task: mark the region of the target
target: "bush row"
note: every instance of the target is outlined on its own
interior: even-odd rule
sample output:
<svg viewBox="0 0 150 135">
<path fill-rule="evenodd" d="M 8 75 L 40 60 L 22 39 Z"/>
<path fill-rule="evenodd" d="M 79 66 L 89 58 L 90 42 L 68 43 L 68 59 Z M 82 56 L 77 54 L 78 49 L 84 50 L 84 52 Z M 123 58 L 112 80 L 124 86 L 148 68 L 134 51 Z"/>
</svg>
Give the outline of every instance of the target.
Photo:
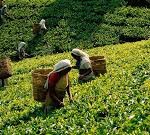
<svg viewBox="0 0 150 135">
<path fill-rule="evenodd" d="M 148 39 L 150 36 L 150 10 L 145 8 L 142 9 L 138 8 L 127 7 L 123 7 L 121 8 L 117 8 L 114 12 L 105 14 L 104 16 L 103 23 L 99 26 L 97 31 L 93 34 L 93 41 L 96 47 L 97 46 L 102 46 L 108 44 L 112 44 L 126 42 L 139 41 L 137 40 Z"/>
<path fill-rule="evenodd" d="M 42 1 L 28 0 L 18 1 L 9 0 L 7 3 L 9 8 L 8 12 L 9 16 L 5 21 L 0 27 L 0 51 L 8 55 L 12 56 L 16 55 L 17 44 L 21 41 L 25 41 L 28 45 L 28 52 L 35 55 L 37 54 L 54 53 L 68 51 L 75 47 L 86 48 L 91 48 L 97 46 L 102 46 L 111 44 L 115 44 L 120 42 L 141 40 L 142 39 L 148 39 L 149 35 L 150 10 L 145 8 L 136 8 L 128 7 L 116 8 L 124 5 L 124 0 L 110 0 L 106 1 L 88 0 L 84 1 L 75 0 L 77 1 L 69 0 L 71 1 L 66 0 L 50 1 L 46 0 Z M 38 37 L 34 37 L 31 30 L 33 22 L 39 22 L 43 18 L 46 20 L 48 25 L 48 32 L 44 35 Z"/>
<path fill-rule="evenodd" d="M 1 31 L 0 32 L 0 51 L 5 53 L 8 55 L 15 55 L 17 47 L 19 41 L 23 41 L 27 42 L 29 46 L 28 49 L 29 53 L 35 53 L 39 54 L 43 52 L 47 52 L 52 53 L 61 52 L 70 50 L 74 47 L 79 46 L 82 48 L 87 47 L 87 48 L 92 47 L 92 45 L 88 46 L 82 44 L 86 42 L 91 42 L 91 33 L 96 30 L 97 26 L 102 20 L 103 15 L 108 11 L 112 10 L 116 7 L 123 5 L 122 0 L 115 0 L 101 1 L 99 2 L 95 0 L 80 1 L 80 0 L 73 1 L 73 0 L 67 1 L 69 0 L 57 0 L 59 1 L 51 0 L 52 1 L 46 0 L 42 0 L 44 1 L 38 0 L 25 0 L 21 1 L 15 0 L 9 0 L 7 1 L 9 17 L 5 21 L 0 27 Z M 39 22 L 43 18 L 48 22 L 48 32 L 40 37 L 34 37 L 31 30 L 33 22 Z"/>
<path fill-rule="evenodd" d="M 65 99 L 65 107 L 63 108 L 52 111 L 46 116 L 43 112 L 40 104 L 36 102 L 32 99 L 31 71 L 38 68 L 52 68 L 54 64 L 63 59 L 68 58 L 74 63 L 70 53 L 57 54 L 53 55 L 49 55 L 42 57 L 39 56 L 31 59 L 26 59 L 22 61 L 13 63 L 13 75 L 9 80 L 9 87 L 4 88 L 0 88 L 0 134 L 6 135 L 13 134 L 65 134 L 69 135 L 74 134 L 76 135 L 85 134 L 144 134 L 148 135 L 150 130 L 149 114 L 150 110 L 150 86 L 145 88 L 145 84 L 149 81 L 150 75 L 150 54 L 150 41 L 141 41 L 143 42 L 129 43 L 113 46 L 113 45 L 97 48 L 89 49 L 87 53 L 91 56 L 96 55 L 104 55 L 107 59 L 107 68 L 108 72 L 103 76 L 98 77 L 91 82 L 80 84 L 77 81 L 78 76 L 77 71 L 73 70 L 70 73 L 71 89 L 73 96 L 74 102 L 70 105 L 67 95 Z"/>
</svg>

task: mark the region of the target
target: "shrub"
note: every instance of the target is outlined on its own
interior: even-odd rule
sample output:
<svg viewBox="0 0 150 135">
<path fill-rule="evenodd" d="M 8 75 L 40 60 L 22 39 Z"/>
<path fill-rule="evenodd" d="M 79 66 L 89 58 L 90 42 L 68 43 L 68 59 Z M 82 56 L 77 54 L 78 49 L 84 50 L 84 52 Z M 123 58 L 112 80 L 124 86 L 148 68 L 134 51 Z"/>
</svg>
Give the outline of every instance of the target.
<svg viewBox="0 0 150 135">
<path fill-rule="evenodd" d="M 22 61 L 12 63 L 13 67 L 13 75 L 9 81 L 9 86 L 4 88 L 0 88 L 0 117 L 1 115 L 0 124 L 0 133 L 5 135 L 10 134 L 82 134 L 149 134 L 150 128 L 149 118 L 150 98 L 149 99 L 150 89 L 146 89 L 149 85 L 150 71 L 149 72 L 150 64 L 150 41 L 140 41 L 142 42 L 129 43 L 118 45 L 113 45 L 97 48 L 89 49 L 87 53 L 91 56 L 96 55 L 104 55 L 107 59 L 107 68 L 108 72 L 103 76 L 97 77 L 93 81 L 81 84 L 77 83 L 78 72 L 73 69 L 70 73 L 71 89 L 74 101 L 71 105 L 66 97 L 65 100 L 65 107 L 60 109 L 52 110 L 46 117 L 42 110 L 42 105 L 32 99 L 32 91 L 31 74 L 32 70 L 40 68 L 51 68 L 60 60 L 67 58 L 73 61 L 70 53 L 40 56 L 34 58 L 26 59 Z"/>
</svg>

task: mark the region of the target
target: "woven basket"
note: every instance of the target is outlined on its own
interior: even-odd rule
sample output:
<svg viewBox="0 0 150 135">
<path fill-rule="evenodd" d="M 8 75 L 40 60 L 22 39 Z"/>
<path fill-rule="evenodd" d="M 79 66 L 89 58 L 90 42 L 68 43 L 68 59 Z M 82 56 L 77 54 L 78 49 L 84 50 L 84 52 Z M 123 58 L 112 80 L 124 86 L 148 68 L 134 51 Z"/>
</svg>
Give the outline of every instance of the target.
<svg viewBox="0 0 150 135">
<path fill-rule="evenodd" d="M 92 56 L 91 55 L 90 60 L 96 61 L 94 60 L 104 59 L 106 57 L 102 56 Z"/>
<path fill-rule="evenodd" d="M 33 96 L 34 100 L 35 100 L 39 102 L 44 102 L 46 97 L 46 89 L 44 89 L 44 86 L 47 79 L 47 75 L 53 70 L 51 69 L 36 69 L 38 70 L 34 70 L 32 73 L 32 80 L 33 92 Z"/>
<path fill-rule="evenodd" d="M 33 25 L 33 34 L 39 34 L 41 29 L 41 28 L 40 24 L 36 23 L 34 24 Z"/>
<path fill-rule="evenodd" d="M 95 76 L 99 76 L 100 74 L 105 75 L 103 74 L 107 73 L 106 64 L 106 60 L 104 56 L 94 56 L 90 57 L 91 62 L 93 71 L 95 75 Z"/>
<path fill-rule="evenodd" d="M 9 58 L 3 58 L 1 59 L 0 60 L 0 79 L 4 79 L 8 78 L 12 76 L 12 72 L 11 61 Z"/>
</svg>

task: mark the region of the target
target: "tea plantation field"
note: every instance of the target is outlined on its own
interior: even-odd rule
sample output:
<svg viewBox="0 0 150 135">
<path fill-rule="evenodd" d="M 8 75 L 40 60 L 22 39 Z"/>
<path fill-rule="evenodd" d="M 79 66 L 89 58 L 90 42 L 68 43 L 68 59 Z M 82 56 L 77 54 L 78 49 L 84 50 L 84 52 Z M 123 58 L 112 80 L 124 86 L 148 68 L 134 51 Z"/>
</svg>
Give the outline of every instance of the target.
<svg viewBox="0 0 150 135">
<path fill-rule="evenodd" d="M 8 7 L 8 12 L 9 16 L 5 20 L 4 22 L 0 24 L 0 52 L 9 56 L 14 57 L 16 54 L 17 46 L 20 41 L 25 41 L 28 45 L 28 53 L 35 55 L 49 54 L 53 53 L 69 51 L 73 48 L 77 46 L 81 48 L 90 48 L 102 46 L 111 44 L 115 44 L 122 43 L 128 41 L 135 41 L 144 39 L 148 39 L 150 35 L 150 9 L 145 7 L 126 7 L 126 2 L 123 0 L 59 0 L 7 0 L 6 3 Z M 36 37 L 32 34 L 32 24 L 36 22 L 37 24 L 42 18 L 46 20 L 48 29 L 48 32 L 44 35 Z"/>
<path fill-rule="evenodd" d="M 106 46 L 88 50 L 89 55 L 104 55 L 107 59 L 107 67 L 108 73 L 103 76 L 98 77 L 90 83 L 80 84 L 77 83 L 77 70 L 72 70 L 70 74 L 71 84 L 71 89 L 73 96 L 74 102 L 70 104 L 67 97 L 65 99 L 65 107 L 51 112 L 46 116 L 42 110 L 41 104 L 33 100 L 32 95 L 32 91 L 31 74 L 32 70 L 39 68 L 51 68 L 57 62 L 62 59 L 68 58 L 74 63 L 69 53 L 58 54 L 54 55 L 48 55 L 43 57 L 39 56 L 31 59 L 27 59 L 19 62 L 12 63 L 13 69 L 13 75 L 9 80 L 8 86 L 4 88 L 0 88 L 0 134 L 5 135 L 22 135 L 49 134 L 58 135 L 62 134 L 73 135 L 79 135 L 83 134 L 92 135 L 96 134 L 99 135 L 115 135 L 113 134 L 126 135 L 130 134 L 135 135 L 149 135 L 150 131 L 150 40 L 138 42 Z"/>
</svg>

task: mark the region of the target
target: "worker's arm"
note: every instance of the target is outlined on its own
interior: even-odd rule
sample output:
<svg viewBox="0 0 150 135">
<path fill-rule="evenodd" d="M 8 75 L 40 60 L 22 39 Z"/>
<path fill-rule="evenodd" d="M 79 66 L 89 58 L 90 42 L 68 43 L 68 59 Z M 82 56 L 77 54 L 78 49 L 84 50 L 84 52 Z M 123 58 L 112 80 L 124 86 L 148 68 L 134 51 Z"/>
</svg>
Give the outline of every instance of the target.
<svg viewBox="0 0 150 135">
<path fill-rule="evenodd" d="M 85 74 L 80 75 L 79 79 L 83 79 L 85 76 L 89 75 L 92 71 L 92 69 L 90 68 L 86 70 L 88 71 L 84 73 Z"/>
<path fill-rule="evenodd" d="M 69 97 L 70 102 L 72 102 L 73 101 L 72 96 L 70 89 L 70 86 L 68 84 L 67 89 L 67 93 Z"/>
</svg>

